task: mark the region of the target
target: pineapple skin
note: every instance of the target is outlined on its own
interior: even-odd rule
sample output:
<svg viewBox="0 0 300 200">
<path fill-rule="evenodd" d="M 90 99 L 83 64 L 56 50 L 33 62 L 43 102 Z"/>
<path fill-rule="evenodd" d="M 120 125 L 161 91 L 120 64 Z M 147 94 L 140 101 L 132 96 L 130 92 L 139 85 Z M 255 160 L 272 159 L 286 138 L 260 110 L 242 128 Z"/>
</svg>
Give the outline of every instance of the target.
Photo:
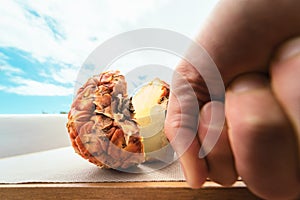
<svg viewBox="0 0 300 200">
<path fill-rule="evenodd" d="M 67 128 L 73 147 L 78 154 L 101 168 L 125 169 L 139 164 L 145 161 L 144 149 L 142 139 L 139 134 L 139 130 L 134 120 L 132 120 L 132 112 L 130 104 L 130 100 L 127 96 L 127 88 L 124 76 L 118 71 L 112 72 L 105 72 L 90 78 L 78 91 L 71 106 L 68 116 Z"/>
</svg>

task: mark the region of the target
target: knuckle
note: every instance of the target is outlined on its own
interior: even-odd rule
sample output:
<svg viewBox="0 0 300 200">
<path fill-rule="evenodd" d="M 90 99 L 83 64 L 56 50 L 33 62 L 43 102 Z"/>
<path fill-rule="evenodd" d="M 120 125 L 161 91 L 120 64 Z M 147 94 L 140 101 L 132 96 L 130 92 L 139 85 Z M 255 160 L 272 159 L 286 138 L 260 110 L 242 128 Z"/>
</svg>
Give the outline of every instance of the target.
<svg viewBox="0 0 300 200">
<path fill-rule="evenodd" d="M 274 142 L 278 141 L 278 142 L 282 141 L 288 137 L 290 137 L 291 136 L 285 133 L 289 132 L 293 132 L 289 123 L 286 119 L 282 117 L 277 115 L 273 115 L 266 118 L 265 116 L 256 115 L 252 114 L 245 115 L 240 117 L 237 122 L 236 121 L 237 125 L 238 132 L 246 134 L 251 134 L 254 139 L 271 141 Z"/>
</svg>

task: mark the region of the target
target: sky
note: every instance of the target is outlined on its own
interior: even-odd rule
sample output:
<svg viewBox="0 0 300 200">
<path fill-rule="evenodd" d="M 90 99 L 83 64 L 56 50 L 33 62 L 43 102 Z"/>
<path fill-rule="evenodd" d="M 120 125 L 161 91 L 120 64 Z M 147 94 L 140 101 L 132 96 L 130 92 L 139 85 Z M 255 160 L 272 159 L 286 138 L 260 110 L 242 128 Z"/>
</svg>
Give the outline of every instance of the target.
<svg viewBox="0 0 300 200">
<path fill-rule="evenodd" d="M 191 0 L 187 1 L 177 0 L 78 0 L 48 0 L 44 1 L 24 0 L 0 0 L 0 114 L 36 114 L 45 113 L 54 114 L 69 111 L 72 102 L 75 82 L 80 68 L 91 53 L 100 45 L 114 36 L 124 32 L 144 28 L 158 28 L 171 30 L 192 38 L 197 34 L 217 0 Z M 145 58 L 164 60 L 164 65 L 176 66 L 175 59 L 170 56 L 169 63 L 167 57 L 164 53 L 159 56 L 149 51 L 142 54 L 132 54 L 123 59 L 120 65 L 131 65 L 138 60 L 145 64 Z"/>
</svg>

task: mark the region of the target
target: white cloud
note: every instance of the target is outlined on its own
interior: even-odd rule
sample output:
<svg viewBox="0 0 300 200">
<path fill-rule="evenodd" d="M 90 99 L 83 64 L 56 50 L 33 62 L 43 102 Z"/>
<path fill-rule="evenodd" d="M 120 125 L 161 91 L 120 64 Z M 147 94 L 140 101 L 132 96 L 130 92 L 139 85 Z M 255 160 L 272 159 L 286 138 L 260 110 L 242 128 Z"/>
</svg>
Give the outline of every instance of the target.
<svg viewBox="0 0 300 200">
<path fill-rule="evenodd" d="M 59 69 L 59 70 L 52 73 L 52 76 L 55 81 L 62 83 L 72 83 L 72 84 L 74 83 L 78 73 L 78 70 L 74 69 L 66 68 L 61 68 L 63 69 Z"/>
<path fill-rule="evenodd" d="M 158 27 L 172 29 L 192 36 L 192 32 L 198 29 L 202 20 L 203 20 L 217 0 L 207 1 L 196 1 L 184 2 L 176 0 L 146 0 L 148 1 L 136 0 L 127 1 L 121 0 L 113 0 L 105 1 L 91 0 L 87 1 L 83 0 L 74 1 L 70 0 L 59 1 L 55 0 L 39 1 L 32 0 L 18 1 L 3 0 L 0 9 L 0 46 L 10 46 L 19 48 L 29 53 L 40 61 L 45 61 L 48 57 L 58 62 L 70 64 L 78 68 L 95 48 L 100 44 L 111 37 L 122 32 L 143 27 Z M 49 25 L 49 20 L 55 22 L 55 28 L 62 37 L 56 37 Z M 33 10 L 35 14 L 28 12 Z"/>
<path fill-rule="evenodd" d="M 89 1 L 81 0 L 75 2 L 70 0 L 62 1 L 49 0 L 47 1 L 34 1 L 30 0 L 22 1 L 15 1 L 5 0 L 1 2 L 4 6 L 0 6 L 0 46 L 5 47 L 13 47 L 28 53 L 36 60 L 42 63 L 53 63 L 53 68 L 49 69 L 40 74 L 44 78 L 46 77 L 59 83 L 68 84 L 73 84 L 80 66 L 92 51 L 101 43 L 112 36 L 121 32 L 123 24 L 135 23 L 139 17 L 144 15 L 153 8 L 159 0 L 151 0 L 141 3 L 141 1 L 135 0 L 129 4 L 121 0 L 105 1 L 101 1 L 93 0 Z M 12 72 L 18 72 L 16 68 L 6 66 L 1 69 Z M 35 90 L 29 91 L 28 95 L 40 91 L 43 95 L 46 91 L 38 90 L 36 86 Z M 11 89 L 10 92 L 26 93 L 20 91 L 23 87 Z M 37 82 L 29 82 L 24 85 L 37 86 Z M 57 32 L 59 37 L 55 33 Z"/>
<path fill-rule="evenodd" d="M 165 5 L 170 1 L 166 0 L 149 0 L 145 1 L 137 0 L 126 1 L 120 0 L 109 0 L 111 1 L 107 1 L 109 10 L 109 15 L 113 22 L 114 21 L 121 21 L 129 22 L 135 24 L 136 24 L 140 17 L 145 16 L 147 13 Z"/>
<path fill-rule="evenodd" d="M 25 95 L 30 96 L 30 95 L 35 96 L 67 96 L 73 94 L 73 88 L 70 88 L 56 85 L 48 83 L 43 83 L 36 81 L 19 77 L 15 77 L 11 80 L 17 84 L 19 85 L 17 86 L 6 86 L 0 85 L 0 90 L 3 90 L 10 93 L 13 93 L 21 95 Z"/>
<path fill-rule="evenodd" d="M 24 71 L 18 68 L 14 67 L 13 67 L 9 65 L 5 64 L 3 66 L 0 62 L 0 72 L 3 72 L 9 74 L 13 74 L 11 73 L 16 74 L 24 73 L 22 72 Z"/>
<path fill-rule="evenodd" d="M 52 0 L 46 1 L 34 1 L 30 0 L 17 2 L 6 0 L 2 4 L 6 6 L 0 6 L 0 36 L 0 46 L 11 46 L 16 47 L 30 53 L 37 59 L 43 62 L 46 58 L 50 58 L 56 61 L 71 64 L 76 66 L 80 66 L 92 50 L 93 50 L 101 43 L 113 35 L 120 33 L 122 30 L 123 23 L 133 23 L 137 21 L 139 17 L 144 15 L 151 10 L 157 5 L 158 0 L 142 1 L 135 0 L 129 3 L 121 0 L 106 1 L 99 1 L 93 0 L 88 2 L 81 0 L 75 2 L 70 0 L 62 1 L 56 1 Z M 55 23 L 59 33 L 63 35 L 62 39 L 58 39 L 53 33 L 46 19 L 52 19 Z M 27 10 L 33 10 L 39 17 L 32 14 Z"/>
<path fill-rule="evenodd" d="M 16 74 L 21 74 L 25 72 L 22 69 L 15 67 L 12 66 L 7 63 L 8 58 L 9 57 L 4 54 L 0 52 L 0 73 L 3 73 L 7 75 Z"/>
<path fill-rule="evenodd" d="M 74 68 L 71 68 L 71 67 L 67 65 L 63 65 L 58 69 L 52 69 L 46 72 L 45 71 L 40 73 L 40 76 L 47 78 L 53 79 L 55 81 L 62 84 L 74 84 L 76 80 L 78 72 L 78 69 Z"/>
<path fill-rule="evenodd" d="M 15 84 L 21 84 L 17 87 L 1 86 L 0 90 L 4 90 L 24 95 L 64 95 L 72 93 L 71 89 L 66 87 L 60 86 L 66 84 L 74 84 L 79 68 L 91 52 L 100 44 L 113 36 L 122 32 L 134 29 L 148 27 L 165 28 L 180 32 L 191 36 L 198 27 L 200 22 L 208 11 L 217 0 L 209 1 L 195 1 L 186 2 L 178 0 L 133 0 L 129 1 L 119 0 L 102 1 L 94 0 L 80 0 L 76 1 L 68 0 L 61 1 L 53 0 L 42 1 L 28 0 L 20 1 L 2 0 L 1 4 L 6 6 L 0 6 L 0 47 L 12 47 L 28 53 L 34 59 L 49 66 L 49 63 L 53 64 L 53 68 L 47 68 L 39 74 L 42 78 L 50 79 L 51 84 L 47 83 L 43 81 L 31 80 L 25 77 L 16 82 L 12 80 Z M 1 69 L 11 73 L 21 73 L 21 70 L 12 66 L 1 63 L 3 67 Z M 0 60 L 6 55 L 0 53 Z M 56 86 L 53 82 L 57 82 Z"/>
</svg>

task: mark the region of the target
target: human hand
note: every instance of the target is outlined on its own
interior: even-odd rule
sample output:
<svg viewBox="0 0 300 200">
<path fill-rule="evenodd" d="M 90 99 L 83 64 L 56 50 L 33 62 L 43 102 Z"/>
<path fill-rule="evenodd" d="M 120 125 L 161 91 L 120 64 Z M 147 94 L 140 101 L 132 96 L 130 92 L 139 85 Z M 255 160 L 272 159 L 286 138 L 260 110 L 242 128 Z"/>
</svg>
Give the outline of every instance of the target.
<svg viewBox="0 0 300 200">
<path fill-rule="evenodd" d="M 300 158 L 299 154 L 300 138 L 300 83 L 299 79 L 300 71 L 300 38 L 296 38 L 300 33 L 300 15 L 298 11 L 300 5 L 300 1 L 294 0 L 283 1 L 259 0 L 247 1 L 221 0 L 212 13 L 197 38 L 197 42 L 204 47 L 216 64 L 221 74 L 226 88 L 225 105 L 220 101 L 211 101 L 203 78 L 191 64 L 183 60 L 176 69 L 176 73 L 186 80 L 173 78 L 172 88 L 176 88 L 176 95 L 171 92 L 168 111 L 165 126 L 166 133 L 171 142 L 175 137 L 184 138 L 188 136 L 196 136 L 186 150 L 185 143 L 176 142 L 173 146 L 178 155 L 188 184 L 194 188 L 199 188 L 208 177 L 214 181 L 224 185 L 232 185 L 239 175 L 254 194 L 267 199 L 284 199 L 295 198 L 300 193 Z M 198 156 L 201 144 L 208 128 L 215 125 L 210 123 L 211 111 L 212 106 L 219 110 L 221 119 L 225 109 L 226 123 L 216 144 L 210 153 L 203 159 Z M 192 112 L 195 105 L 188 102 L 192 94 L 186 92 L 184 87 L 176 87 L 184 85 L 184 81 L 188 82 L 195 91 L 201 116 L 198 120 L 198 113 Z"/>
</svg>

